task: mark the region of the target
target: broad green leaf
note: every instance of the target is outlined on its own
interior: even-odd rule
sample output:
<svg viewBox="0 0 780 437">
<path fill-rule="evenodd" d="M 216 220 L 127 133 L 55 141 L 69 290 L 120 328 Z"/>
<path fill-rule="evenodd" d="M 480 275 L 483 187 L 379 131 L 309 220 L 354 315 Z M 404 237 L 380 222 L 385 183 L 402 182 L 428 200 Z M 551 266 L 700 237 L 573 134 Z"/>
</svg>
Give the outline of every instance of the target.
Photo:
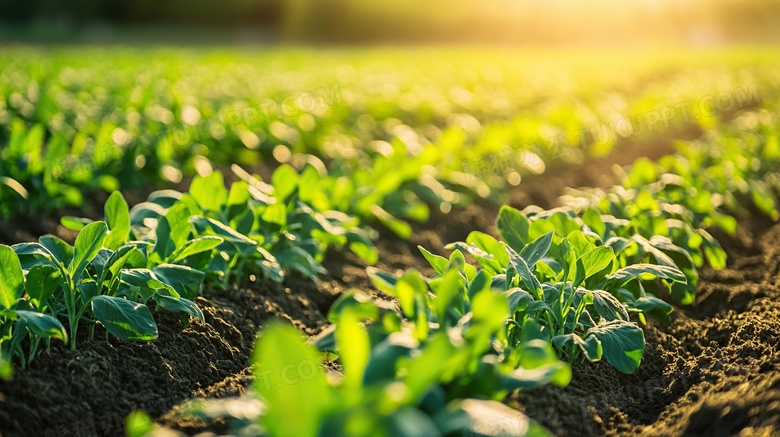
<svg viewBox="0 0 780 437">
<path fill-rule="evenodd" d="M 404 240 L 409 239 L 412 232 L 411 224 L 397 218 L 383 209 L 379 205 L 373 204 L 370 208 L 372 214 L 385 226 Z"/>
<path fill-rule="evenodd" d="M 507 266 L 509 261 L 505 250 L 502 247 L 499 241 L 487 234 L 476 231 L 471 231 L 466 240 L 467 244 L 472 244 L 478 247 L 487 253 L 495 257 L 496 261 L 502 266 Z"/>
<path fill-rule="evenodd" d="M 163 264 L 153 268 L 152 271 L 161 282 L 174 288 L 177 293 L 192 300 L 199 292 L 205 276 L 204 272 L 185 266 L 169 264 Z"/>
<path fill-rule="evenodd" d="M 302 337 L 294 328 L 275 322 L 265 327 L 257 340 L 253 355 L 255 379 L 254 388 L 266 402 L 267 410 L 261 421 L 261 425 L 265 427 L 271 435 L 307 437 L 316 437 L 322 423 L 339 405 L 334 393 L 327 383 L 321 364 L 320 355 L 316 349 L 306 343 Z M 290 420 L 290 414 L 295 411 L 296 420 Z"/>
<path fill-rule="evenodd" d="M 434 383 L 438 382 L 449 369 L 451 360 L 457 359 L 457 351 L 449 339 L 446 333 L 438 332 L 427 342 L 421 353 L 407 362 L 404 367 L 405 376 L 403 380 L 406 384 L 409 390 L 407 400 L 411 403 L 416 403 L 420 398 Z"/>
<path fill-rule="evenodd" d="M 392 295 L 398 298 L 402 310 L 408 317 L 413 317 L 417 312 L 417 305 L 418 299 L 423 298 L 428 291 L 428 287 L 420 273 L 414 270 L 404 273 L 404 275 L 396 282 Z"/>
<path fill-rule="evenodd" d="M 377 288 L 381 291 L 389 294 L 396 297 L 396 287 L 398 278 L 391 274 L 369 266 L 366 270 L 369 277 Z"/>
<path fill-rule="evenodd" d="M 130 219 L 128 206 L 124 198 L 119 191 L 114 191 L 109 197 L 104 206 L 104 210 L 108 232 L 104 242 L 105 247 L 112 250 L 116 250 L 125 243 L 128 237 L 130 229 Z"/>
<path fill-rule="evenodd" d="M 468 293 L 468 297 L 471 301 L 475 295 L 483 291 L 490 289 L 492 282 L 492 277 L 488 272 L 484 270 L 480 270 L 474 278 L 469 284 Z M 504 290 L 507 287 L 503 287 Z"/>
<path fill-rule="evenodd" d="M 571 368 L 565 363 L 556 360 L 555 362 L 531 369 L 520 367 L 509 373 L 501 376 L 498 389 L 502 390 L 511 391 L 536 387 L 551 383 L 562 387 L 567 385 L 571 380 Z"/>
<path fill-rule="evenodd" d="M 312 280 L 316 280 L 319 274 L 325 273 L 325 269 L 307 252 L 298 246 L 290 246 L 285 249 L 274 254 L 276 259 L 280 265 L 296 270 Z"/>
<path fill-rule="evenodd" d="M 520 288 L 514 288 L 506 291 L 507 299 L 510 312 L 513 313 L 517 308 L 521 309 L 528 306 L 528 304 L 534 300 L 530 293 Z"/>
<path fill-rule="evenodd" d="M 283 201 L 297 188 L 299 177 L 298 173 L 288 164 L 283 164 L 274 171 L 272 178 L 272 183 L 274 190 L 274 195 L 278 200 Z"/>
<path fill-rule="evenodd" d="M 527 288 L 535 294 L 541 287 L 539 281 L 529 267 L 525 260 L 521 257 L 509 246 L 505 244 L 505 248 L 509 256 L 509 267 L 507 271 L 507 281 L 511 281 L 511 276 L 510 272 L 513 271 L 519 276 Z"/>
<path fill-rule="evenodd" d="M 636 264 L 619 269 L 606 277 L 610 281 L 615 281 L 621 284 L 627 280 L 636 277 L 643 278 L 641 279 L 656 277 L 662 279 L 667 279 L 676 282 L 687 283 L 686 277 L 679 269 L 667 266 L 650 264 Z"/>
<path fill-rule="evenodd" d="M 643 355 L 645 342 L 643 333 L 641 329 L 633 323 L 619 320 L 615 320 L 595 327 L 588 330 L 587 336 L 594 336 L 602 343 L 603 355 L 609 363 L 619 370 L 624 373 L 630 374 L 635 372 L 639 366 Z"/>
<path fill-rule="evenodd" d="M 594 336 L 590 336 L 585 339 L 581 338 L 578 334 L 573 333 L 556 336 L 552 340 L 553 343 L 560 351 L 572 344 L 576 345 L 588 360 L 592 362 L 598 361 L 601 359 L 603 351 L 601 342 Z"/>
<path fill-rule="evenodd" d="M 147 306 L 118 297 L 102 295 L 95 297 L 92 301 L 92 310 L 96 318 L 106 329 L 111 334 L 121 339 L 128 340 L 148 341 L 156 339 L 158 334 L 157 327 Z"/>
<path fill-rule="evenodd" d="M 176 262 L 184 259 L 190 256 L 203 252 L 209 251 L 220 245 L 223 241 L 223 238 L 212 236 L 204 236 L 191 240 L 187 241 L 184 245 L 174 252 L 170 257 L 170 262 Z"/>
<path fill-rule="evenodd" d="M 189 219 L 192 215 L 187 206 L 183 203 L 177 203 L 169 208 L 165 216 L 169 229 L 169 239 L 173 244 L 174 248 L 171 252 L 177 248 L 183 246 L 187 241 L 192 230 L 192 226 L 189 222 Z"/>
<path fill-rule="evenodd" d="M 74 248 L 64 241 L 53 235 L 44 235 L 39 238 L 39 243 L 43 246 L 63 265 L 69 265 L 73 258 L 74 252 Z"/>
<path fill-rule="evenodd" d="M 162 262 L 168 259 L 175 250 L 176 248 L 175 243 L 171 238 L 171 227 L 169 222 L 166 217 L 162 216 L 157 221 L 157 225 L 155 229 L 155 240 L 152 252 L 152 260 L 156 262 Z"/>
<path fill-rule="evenodd" d="M 337 324 L 342 313 L 348 310 L 359 317 L 360 321 L 369 320 L 376 320 L 378 316 L 378 307 L 372 302 L 371 297 L 357 290 L 351 290 L 340 297 L 332 304 L 328 312 L 327 317 L 328 321 L 333 324 Z"/>
<path fill-rule="evenodd" d="M 268 205 L 265 209 L 261 217 L 262 221 L 269 223 L 273 223 L 282 226 L 287 226 L 287 209 L 284 203 L 274 203 L 276 204 Z"/>
<path fill-rule="evenodd" d="M 552 243 L 554 232 L 551 232 L 539 237 L 532 242 L 525 246 L 519 254 L 526 262 L 529 268 L 533 269 L 538 261 L 540 261 L 548 252 Z"/>
<path fill-rule="evenodd" d="M 0 245 L 0 308 L 4 308 L 9 309 L 15 305 L 17 301 L 23 297 L 24 293 L 24 277 L 20 261 L 17 255 L 12 248 L 4 245 Z"/>
<path fill-rule="evenodd" d="M 370 340 L 365 328 L 361 325 L 362 317 L 355 309 L 355 307 L 350 307 L 341 313 L 335 334 L 338 347 L 338 353 L 343 367 L 345 395 L 349 397 L 352 403 L 360 400 L 360 391 L 363 381 L 365 368 L 370 356 L 371 348 Z"/>
<path fill-rule="evenodd" d="M 644 296 L 638 299 L 633 303 L 633 307 L 638 309 L 644 313 L 652 316 L 659 320 L 663 324 L 667 326 L 671 324 L 671 320 L 669 315 L 673 310 L 673 306 L 655 296 L 649 295 L 648 296 Z"/>
<path fill-rule="evenodd" d="M 463 291 L 465 291 L 465 280 L 457 270 L 452 269 L 446 272 L 443 277 L 431 280 L 430 286 L 436 296 L 432 303 L 434 308 L 438 323 L 444 325 L 447 312 L 453 305 L 457 308 L 462 308 Z M 452 301 L 457 299 L 457 303 Z M 460 296 L 460 300 L 456 298 Z"/>
<path fill-rule="evenodd" d="M 628 313 L 623 304 L 615 297 L 611 294 L 603 290 L 593 290 L 591 292 L 593 296 L 593 305 L 596 311 L 601 317 L 607 321 L 620 320 L 628 321 L 629 317 Z"/>
<path fill-rule="evenodd" d="M 242 234 L 222 223 L 213 219 L 200 216 L 192 216 L 189 220 L 195 227 L 199 233 L 210 233 L 223 239 L 228 242 L 232 243 L 241 254 L 248 255 L 254 253 L 258 245 L 258 242 Z"/>
<path fill-rule="evenodd" d="M 443 276 L 450 262 L 445 258 L 440 256 L 435 255 L 428 251 L 424 248 L 419 245 L 417 247 L 424 256 L 428 261 L 433 268 L 437 275 Z"/>
<path fill-rule="evenodd" d="M 507 245 L 516 251 L 521 251 L 526 245 L 529 240 L 529 231 L 531 224 L 530 220 L 521 212 L 514 208 L 504 205 L 500 210 L 497 219 L 497 227 L 500 235 Z"/>
<path fill-rule="evenodd" d="M 74 281 L 78 281 L 87 265 L 97 254 L 101 247 L 106 235 L 107 227 L 104 222 L 94 222 L 84 227 L 78 235 L 74 247 L 74 257 L 68 268 L 68 271 Z"/>
<path fill-rule="evenodd" d="M 168 310 L 187 314 L 197 319 L 202 322 L 204 321 L 204 316 L 202 312 L 195 303 L 185 298 L 178 298 L 170 296 L 155 294 L 153 298 L 160 306 Z"/>
<path fill-rule="evenodd" d="M 161 294 L 167 294 L 176 297 L 180 297 L 174 288 L 162 282 L 152 270 L 139 268 L 137 269 L 125 269 L 121 271 L 121 280 L 142 297 L 143 301 L 147 300 L 157 293 L 158 290 L 166 290 Z"/>
<path fill-rule="evenodd" d="M 182 198 L 183 194 L 175 190 L 168 189 L 164 189 L 155 191 L 149 194 L 147 198 L 147 202 L 154 203 L 161 206 L 163 208 L 171 208 L 176 202 Z"/>
<path fill-rule="evenodd" d="M 14 311 L 18 316 L 25 321 L 28 330 L 39 336 L 47 338 L 58 338 L 67 344 L 68 338 L 67 334 L 61 323 L 55 317 L 34 311 Z"/>
<path fill-rule="evenodd" d="M 607 246 L 600 246 L 587 252 L 578 258 L 577 263 L 577 270 L 575 274 L 574 286 L 577 287 L 590 277 L 612 265 L 616 265 L 617 261 L 611 247 Z"/>
<path fill-rule="evenodd" d="M 227 202 L 228 198 L 228 192 L 224 184 L 223 175 L 218 171 L 214 171 L 211 175 L 204 177 L 199 175 L 194 178 L 190 186 L 189 193 L 198 204 L 206 210 L 211 211 L 221 211 Z"/>
<path fill-rule="evenodd" d="M 67 228 L 76 231 L 80 231 L 87 225 L 93 222 L 92 220 L 88 219 L 69 216 L 65 216 L 60 219 L 61 224 Z"/>
<path fill-rule="evenodd" d="M 52 295 L 63 279 L 60 270 L 51 265 L 38 265 L 32 267 L 29 271 L 25 280 L 25 288 L 31 303 L 37 308 L 41 308 L 48 298 Z"/>
<path fill-rule="evenodd" d="M 127 418 L 125 424 L 125 435 L 128 437 L 148 437 L 153 434 L 155 427 L 154 421 L 144 412 L 140 410 L 137 410 L 130 413 Z"/>
</svg>

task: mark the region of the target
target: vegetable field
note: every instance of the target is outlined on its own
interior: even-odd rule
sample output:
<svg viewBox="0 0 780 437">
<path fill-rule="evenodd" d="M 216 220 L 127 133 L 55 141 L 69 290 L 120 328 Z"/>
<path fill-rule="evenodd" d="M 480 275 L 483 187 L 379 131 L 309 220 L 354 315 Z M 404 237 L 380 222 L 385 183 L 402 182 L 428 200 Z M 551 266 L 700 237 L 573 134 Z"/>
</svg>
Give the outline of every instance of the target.
<svg viewBox="0 0 780 437">
<path fill-rule="evenodd" d="M 534 50 L 462 48 L 268 49 L 64 47 L 0 49 L 0 436 L 320 436 L 775 435 L 780 433 L 780 129 L 780 53 L 771 49 L 667 50 Z"/>
</svg>

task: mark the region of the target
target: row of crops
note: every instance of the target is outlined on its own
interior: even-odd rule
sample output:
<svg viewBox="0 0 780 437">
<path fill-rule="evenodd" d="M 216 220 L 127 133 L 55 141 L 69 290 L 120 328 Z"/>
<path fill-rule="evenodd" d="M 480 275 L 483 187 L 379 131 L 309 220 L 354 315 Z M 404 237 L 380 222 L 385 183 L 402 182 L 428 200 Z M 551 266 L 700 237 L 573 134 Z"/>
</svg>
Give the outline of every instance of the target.
<svg viewBox="0 0 780 437">
<path fill-rule="evenodd" d="M 255 56 L 246 61 L 239 56 L 172 52 L 148 53 L 113 51 L 83 62 L 67 50 L 59 53 L 4 52 L 1 86 L 6 98 L 0 114 L 0 218 L 12 220 L 82 204 L 90 192 L 110 191 L 101 219 L 64 216 L 61 223 L 79 233 L 73 245 L 53 235 L 0 249 L 0 374 L 6 378 L 30 365 L 40 350 L 59 340 L 73 348 L 100 335 L 140 341 L 156 340 L 155 309 L 179 312 L 185 324 L 204 317 L 194 301 L 205 286 L 225 289 L 251 277 L 280 282 L 292 272 L 316 280 L 328 247 L 349 249 L 370 265 L 379 259 L 371 226 L 383 225 L 405 239 L 413 232 L 408 220 L 426 221 L 432 207 L 446 213 L 478 196 L 500 199 L 505 185 L 517 184 L 525 174 L 543 171 L 544 162 L 563 155 L 575 163 L 587 154 L 603 154 L 622 144 L 620 134 L 584 142 L 579 132 L 679 103 L 693 102 L 687 120 L 677 113 L 641 135 L 648 140 L 695 127 L 706 131 L 698 140 L 678 144 L 677 153 L 653 162 L 642 158 L 620 172 L 621 185 L 609 190 L 570 191 L 555 210 L 500 208 L 496 237 L 476 230 L 448 247 L 447 257 L 419 248 L 435 273 L 431 278 L 414 269 L 399 274 L 368 268 L 375 286 L 398 301 L 393 307 L 358 290 L 342 295 L 327 314 L 332 326 L 309 342 L 291 327 L 273 323 L 263 329 L 255 346 L 255 392 L 220 409 L 208 404 L 192 404 L 188 414 L 211 418 L 230 416 L 237 435 L 496 435 L 546 435 L 544 430 L 499 402 L 510 391 L 548 384 L 567 385 L 574 360 L 606 361 L 624 374 L 640 367 L 646 340 L 639 326 L 652 318 L 668 324 L 673 305 L 694 302 L 700 267 L 724 268 L 727 256 L 707 228 L 734 235 L 738 219 L 759 213 L 777 221 L 780 189 L 777 95 L 771 78 L 778 70 L 762 53 L 736 56 L 719 68 L 704 65 L 711 53 L 685 60 L 685 69 L 654 60 L 643 66 L 615 60 L 615 70 L 588 69 L 589 58 L 551 58 L 549 65 L 475 54 L 473 65 L 446 53 L 422 53 L 415 68 L 394 65 L 392 56 L 340 53 L 318 59 L 314 53 Z M 476 169 L 483 157 L 509 147 L 538 158 L 511 166 L 511 172 Z M 131 208 L 118 189 L 179 182 L 189 180 L 187 192 L 163 188 Z M 151 420 L 139 413 L 127 425 L 132 436 L 153 430 Z M 722 93 L 732 96 L 733 106 L 702 98 Z M 325 372 L 323 360 L 339 368 Z"/>
<path fill-rule="evenodd" d="M 604 360 L 625 374 L 635 372 L 641 363 L 646 340 L 640 327 L 649 317 L 669 325 L 673 302 L 682 305 L 694 302 L 699 268 L 706 264 L 718 270 L 726 266 L 726 254 L 704 227 L 715 227 L 732 235 L 736 230 L 735 219 L 761 214 L 774 221 L 778 219 L 777 197 L 780 193 L 780 149 L 777 142 L 777 119 L 763 111 L 749 113 L 703 140 L 681 145 L 679 153 L 654 163 L 642 159 L 625 170 L 622 184 L 609 191 L 589 190 L 563 196 L 560 207 L 552 210 L 501 208 L 497 221 L 500 239 L 474 230 L 464 242 L 452 242 L 449 258 L 436 255 L 420 248 L 436 274 L 429 278 L 412 269 L 399 276 L 373 269 L 369 271 L 376 287 L 398 299 L 400 313 L 358 291 L 341 296 L 327 315 L 334 326 L 308 342 L 290 326 L 272 325 L 262 331 L 255 348 L 255 394 L 216 408 L 213 401 L 190 404 L 187 413 L 208 419 L 231 417 L 235 435 L 461 435 L 547 435 L 543 429 L 499 402 L 511 391 L 550 383 L 565 386 L 571 379 L 570 363 L 576 360 Z M 321 363 L 323 352 L 336 354 L 343 368 L 338 378 L 320 371 L 307 377 L 306 363 Z M 131 416 L 130 429 L 145 432 L 153 427 L 143 415 Z M 289 421 L 287 414 L 295 409 L 302 420 Z"/>
<path fill-rule="evenodd" d="M 710 60 L 724 58 L 720 52 L 653 54 L 639 61 L 620 51 L 596 66 L 593 52 L 513 55 L 499 50 L 470 52 L 423 50 L 402 56 L 394 50 L 252 54 L 196 51 L 99 49 L 53 52 L 19 49 L 2 53 L 0 135 L 6 145 L 0 153 L 0 217 L 7 219 L 80 204 L 94 192 L 179 182 L 196 174 L 208 175 L 214 166 L 256 166 L 259 161 L 288 163 L 300 172 L 309 164 L 317 169 L 324 194 L 318 201 L 320 208 L 339 210 L 362 220 L 382 220 L 402 236 L 408 236 L 407 220 L 426 221 L 431 206 L 447 211 L 454 205 L 468 204 L 475 196 L 500 198 L 501 188 L 519 183 L 523 175 L 543 171 L 545 160 L 578 162 L 586 155 L 609 153 L 617 143 L 633 138 L 651 139 L 690 129 L 709 128 L 724 114 L 758 104 L 762 96 L 775 96 L 776 63 L 766 63 L 772 53 L 728 54 L 728 62 L 713 66 Z M 512 164 L 500 172 L 485 156 L 493 154 Z M 728 100 L 714 98 L 726 92 Z"/>
</svg>

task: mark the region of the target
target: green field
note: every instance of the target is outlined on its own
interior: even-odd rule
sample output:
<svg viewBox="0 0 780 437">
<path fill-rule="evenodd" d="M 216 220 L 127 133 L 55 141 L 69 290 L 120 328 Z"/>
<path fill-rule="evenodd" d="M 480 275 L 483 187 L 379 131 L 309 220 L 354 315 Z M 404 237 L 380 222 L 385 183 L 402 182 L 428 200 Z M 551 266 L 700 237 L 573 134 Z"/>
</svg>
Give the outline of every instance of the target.
<svg viewBox="0 0 780 437">
<path fill-rule="evenodd" d="M 166 399 L 151 409 L 118 400 L 105 410 L 128 418 L 127 436 L 162 435 L 162 424 L 189 435 L 207 428 L 161 414 L 191 397 L 184 416 L 223 420 L 239 435 L 298 436 L 337 435 L 578 435 L 549 421 L 546 413 L 510 401 L 550 386 L 570 397 L 593 368 L 616 386 L 678 375 L 653 373 L 676 361 L 658 352 L 663 334 L 671 336 L 691 318 L 709 321 L 725 315 L 706 312 L 711 290 L 738 284 L 778 297 L 777 281 L 754 282 L 739 269 L 757 264 L 771 273 L 777 253 L 744 238 L 775 240 L 780 190 L 780 51 L 768 48 L 695 49 L 523 49 L 471 47 L 299 48 L 233 48 L 25 47 L 0 48 L 0 312 L 0 419 L 7 411 L 9 435 L 39 435 L 69 420 L 97 417 L 97 405 L 22 429 L 33 417 L 16 411 L 41 395 L 23 389 L 61 376 L 35 373 L 89 353 L 118 364 L 123 352 L 93 352 L 102 345 L 177 344 L 172 335 L 198 350 L 202 337 L 188 337 L 193 330 L 216 329 L 213 337 L 235 349 L 234 364 L 253 374 L 251 392 L 230 392 L 232 403 L 220 404 L 195 391 L 215 385 L 165 361 L 176 377 L 190 382 L 169 398 L 150 388 L 142 396 Z M 629 417 L 630 428 L 601 428 L 612 435 L 673 428 L 609 403 Z M 251 323 L 232 328 L 242 339 L 236 343 L 218 314 L 238 308 Z M 262 308 L 294 325 L 251 317 Z M 228 364 L 206 356 L 194 365 L 217 368 Z M 749 422 L 778 431 L 754 414 Z M 257 342 L 242 336 L 262 326 Z M 224 306 L 225 294 L 245 303 Z M 722 311 L 748 311 L 734 303 Z M 81 394 L 63 400 L 88 403 Z M 576 413 L 554 410 L 577 422 Z"/>
</svg>

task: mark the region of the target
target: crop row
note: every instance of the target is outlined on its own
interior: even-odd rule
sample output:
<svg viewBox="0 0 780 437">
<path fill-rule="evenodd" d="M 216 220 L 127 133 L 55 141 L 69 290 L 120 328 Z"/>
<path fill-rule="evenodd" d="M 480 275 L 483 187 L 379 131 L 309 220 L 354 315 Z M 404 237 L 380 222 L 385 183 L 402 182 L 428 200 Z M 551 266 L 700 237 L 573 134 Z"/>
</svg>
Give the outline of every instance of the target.
<svg viewBox="0 0 780 437">
<path fill-rule="evenodd" d="M 557 75 L 545 64 L 494 52 L 466 61 L 450 53 L 418 53 L 415 67 L 393 52 L 384 53 L 378 69 L 374 55 L 347 52 L 323 58 L 309 52 L 256 54 L 252 56 L 195 54 L 187 51 L 143 54 L 95 49 L 86 63 L 82 52 L 61 51 L 41 62 L 42 53 L 9 50 L 2 55 L 0 127 L 0 218 L 18 217 L 69 204 L 82 205 L 85 193 L 101 190 L 108 192 L 148 182 L 170 183 L 195 174 L 208 174 L 212 163 L 253 165 L 261 159 L 288 162 L 300 171 L 309 163 L 317 165 L 330 205 L 323 206 L 365 219 L 382 221 L 401 236 L 408 236 L 407 219 L 425 221 L 431 206 L 445 211 L 476 196 L 487 196 L 504 181 L 478 157 L 511 149 L 512 154 L 527 152 L 541 159 L 581 159 L 584 151 L 604 154 L 626 135 L 655 135 L 658 131 L 687 129 L 686 123 L 709 127 L 715 121 L 696 103 L 701 97 L 739 89 L 748 105 L 775 95 L 770 54 L 757 52 L 749 61 L 733 55 L 733 63 L 717 68 L 701 66 L 707 56 L 685 62 L 692 70 L 673 69 L 669 60 L 617 61 L 614 69 L 597 68 L 589 57 L 550 56 Z M 512 184 L 524 173 L 540 171 L 538 164 L 525 160 L 512 167 Z M 634 117 L 631 133 L 603 133 L 601 128 Z M 695 102 L 686 114 L 657 112 L 687 102 Z M 652 126 L 636 127 L 652 111 L 658 114 Z"/>
<path fill-rule="evenodd" d="M 545 431 L 499 402 L 510 391 L 548 383 L 566 385 L 572 375 L 568 364 L 578 359 L 604 360 L 624 373 L 633 373 L 641 363 L 645 339 L 639 325 L 649 316 L 669 325 L 672 301 L 683 304 L 694 302 L 699 268 L 706 262 L 714 269 L 724 268 L 727 256 L 718 243 L 703 227 L 718 227 L 733 234 L 737 218 L 762 213 L 776 221 L 780 157 L 777 147 L 777 120 L 762 110 L 741 116 L 718 132 L 680 148 L 680 152 L 654 163 L 642 160 L 623 171 L 624 184 L 609 191 L 581 191 L 562 197 L 562 207 L 551 210 L 502 208 L 496 221 L 501 240 L 480 232 L 472 232 L 465 241 L 446 246 L 453 251 L 447 259 L 420 248 L 436 274 L 429 279 L 413 269 L 397 276 L 374 269 L 368 270 L 377 288 L 397 298 L 397 306 L 388 306 L 355 290 L 339 298 L 327 315 L 333 326 L 307 343 L 292 327 L 269 325 L 260 333 L 255 350 L 255 393 L 236 400 L 194 402 L 187 413 L 206 418 L 232 416 L 235 435 L 513 435 L 546 435 Z M 140 412 L 128 420 L 129 435 L 155 435 L 153 423 Z M 341 365 L 339 371 L 304 372 L 305 363 L 322 364 L 322 350 Z M 296 421 L 289 421 L 288 411 L 298 411 Z M 758 185 L 766 189 L 757 196 L 752 194 Z"/>
<path fill-rule="evenodd" d="M 324 253 L 330 245 L 346 246 L 370 263 L 376 262 L 377 254 L 369 235 L 357 226 L 357 220 L 337 211 L 319 209 L 316 205 L 322 194 L 316 181 L 316 170 L 310 167 L 300 175 L 288 166 L 278 167 L 269 184 L 235 166 L 237 180 L 227 190 L 220 172 L 193 179 L 188 194 L 166 189 L 152 193 L 147 200 L 130 209 L 120 193 L 115 191 L 105 204 L 105 218 L 102 222 L 64 216 L 63 224 L 79 232 L 73 246 L 54 236 L 42 236 L 37 243 L 22 243 L 11 247 L 0 245 L 0 366 L 8 376 L 12 359 L 17 356 L 23 367 L 34 358 L 42 339 L 49 348 L 51 339 L 67 341 L 75 350 L 79 326 L 89 328 L 88 339 L 92 339 L 99 324 L 107 333 L 128 340 L 154 340 L 158 330 L 148 305 L 180 312 L 185 325 L 192 317 L 203 320 L 203 315 L 193 301 L 205 283 L 213 287 L 226 287 L 256 274 L 281 283 L 289 270 L 313 279 L 323 270 L 320 264 Z M 59 317 L 68 319 L 68 331 L 62 327 Z"/>
</svg>

